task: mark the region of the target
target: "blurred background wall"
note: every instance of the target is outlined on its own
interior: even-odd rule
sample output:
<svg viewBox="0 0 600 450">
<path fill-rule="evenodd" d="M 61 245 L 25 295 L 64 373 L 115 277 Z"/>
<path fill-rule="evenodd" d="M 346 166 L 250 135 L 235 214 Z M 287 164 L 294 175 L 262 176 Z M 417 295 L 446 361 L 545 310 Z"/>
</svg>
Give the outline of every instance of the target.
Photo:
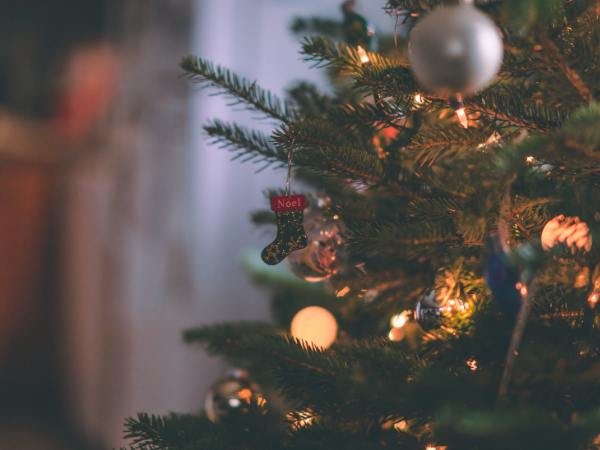
<svg viewBox="0 0 600 450">
<path fill-rule="evenodd" d="M 249 113 L 232 111 L 222 98 L 210 97 L 182 78 L 178 63 L 181 56 L 191 52 L 225 66 L 281 96 L 292 79 L 308 78 L 326 87 L 323 75 L 300 60 L 298 39 L 287 31 L 295 15 L 315 15 L 341 18 L 340 0 L 0 0 L 0 449 L 102 449 L 122 446 L 123 419 L 142 410 L 158 414 L 201 410 L 206 389 L 224 372 L 223 363 L 181 343 L 182 328 L 221 321 L 269 318 L 267 295 L 250 285 L 238 261 L 242 248 L 258 253 L 274 237 L 254 229 L 248 221 L 249 211 L 265 206 L 262 190 L 284 185 L 285 172 L 268 170 L 254 175 L 255 166 L 228 161 L 232 156 L 205 141 L 201 126 L 208 118 L 218 117 L 272 130 L 270 122 L 256 124 Z M 363 0 L 358 9 L 381 31 L 393 32 L 394 22 L 380 11 L 386 0 Z"/>
</svg>

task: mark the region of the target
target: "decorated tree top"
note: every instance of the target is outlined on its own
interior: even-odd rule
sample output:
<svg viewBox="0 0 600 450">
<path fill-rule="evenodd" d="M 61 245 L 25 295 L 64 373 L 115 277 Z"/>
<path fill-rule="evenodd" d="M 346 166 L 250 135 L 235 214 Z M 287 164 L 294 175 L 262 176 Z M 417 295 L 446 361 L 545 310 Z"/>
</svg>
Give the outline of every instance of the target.
<svg viewBox="0 0 600 450">
<path fill-rule="evenodd" d="M 589 449 L 600 445 L 600 310 L 595 307 L 600 293 L 600 254 L 598 250 L 600 211 L 600 108 L 594 100 L 599 91 L 600 5 L 594 0 L 488 0 L 460 6 L 437 0 L 389 0 L 386 13 L 411 27 L 408 54 L 403 39 L 382 37 L 379 52 L 368 50 L 368 41 L 349 42 L 348 22 L 308 18 L 294 21 L 294 31 L 310 35 L 302 40 L 303 58 L 328 72 L 336 87 L 334 95 L 321 93 L 314 85 L 300 80 L 290 87 L 284 101 L 253 83 L 196 56 L 185 57 L 181 65 L 193 81 L 210 88 L 279 123 L 271 136 L 217 119 L 205 125 L 206 134 L 242 159 L 285 169 L 292 157 L 294 192 L 285 192 L 283 183 L 266 197 L 305 195 L 309 208 L 303 216 L 295 209 L 293 224 L 306 227 L 306 236 L 298 228 L 278 245 L 278 260 L 315 248 L 289 264 L 294 273 L 306 274 L 298 269 L 330 270 L 316 284 L 254 268 L 253 277 L 273 292 L 274 323 L 222 324 L 185 331 L 185 338 L 243 365 L 262 387 L 267 404 L 249 403 L 245 413 L 214 423 L 205 415 L 130 419 L 127 425 L 139 448 L 218 449 L 312 448 L 493 449 Z M 293 316 L 307 306 L 319 306 L 333 313 L 340 331 L 328 350 L 288 335 Z M 254 223 L 271 227 L 276 215 L 267 209 L 253 214 Z M 308 224 L 314 225 L 325 238 L 310 237 Z M 301 242 L 304 246 L 281 251 L 285 242 Z M 496 56 L 503 58 L 497 74 L 490 67 Z M 502 37 L 503 55 L 492 54 L 499 48 L 493 36 Z M 337 235 L 346 243 L 344 251 L 331 242 Z M 442 19 L 425 28 L 434 15 Z M 276 211 L 280 232 L 283 215 Z"/>
</svg>

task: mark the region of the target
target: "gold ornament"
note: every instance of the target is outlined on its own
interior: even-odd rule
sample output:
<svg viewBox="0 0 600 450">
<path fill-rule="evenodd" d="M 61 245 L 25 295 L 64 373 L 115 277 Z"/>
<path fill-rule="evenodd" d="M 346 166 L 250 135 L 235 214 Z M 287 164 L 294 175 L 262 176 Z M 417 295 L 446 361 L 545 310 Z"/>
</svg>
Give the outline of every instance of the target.
<svg viewBox="0 0 600 450">
<path fill-rule="evenodd" d="M 585 251 L 590 251 L 592 246 L 592 238 L 588 226 L 577 217 L 566 217 L 563 215 L 559 215 L 546 224 L 542 232 L 541 239 L 543 248 L 547 250 L 555 246 L 557 242 L 565 243 L 571 249 L 573 254 L 577 249 L 585 248 Z"/>
</svg>

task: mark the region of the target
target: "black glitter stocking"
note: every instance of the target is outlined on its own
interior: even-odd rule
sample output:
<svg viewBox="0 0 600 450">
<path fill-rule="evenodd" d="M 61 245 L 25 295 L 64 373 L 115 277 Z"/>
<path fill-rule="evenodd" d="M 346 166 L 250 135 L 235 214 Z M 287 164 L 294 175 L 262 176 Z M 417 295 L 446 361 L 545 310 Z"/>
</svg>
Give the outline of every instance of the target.
<svg viewBox="0 0 600 450">
<path fill-rule="evenodd" d="M 278 230 L 276 239 L 263 250 L 261 256 L 263 261 L 269 265 L 275 265 L 279 263 L 288 255 L 294 251 L 306 247 L 308 243 L 307 236 L 304 229 L 303 218 L 303 210 L 284 210 L 282 211 L 276 211 L 277 225 Z"/>
</svg>

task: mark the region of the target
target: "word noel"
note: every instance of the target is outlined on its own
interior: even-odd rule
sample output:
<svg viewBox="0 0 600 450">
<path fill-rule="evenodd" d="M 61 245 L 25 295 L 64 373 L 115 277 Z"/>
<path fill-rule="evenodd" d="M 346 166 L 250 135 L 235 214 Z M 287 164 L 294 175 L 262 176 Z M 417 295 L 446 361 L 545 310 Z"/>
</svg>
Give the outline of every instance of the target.
<svg viewBox="0 0 600 450">
<path fill-rule="evenodd" d="M 293 195 L 291 196 L 280 196 L 272 197 L 271 202 L 271 207 L 272 211 L 293 210 L 304 210 L 306 207 L 306 200 L 304 195 Z"/>
</svg>

